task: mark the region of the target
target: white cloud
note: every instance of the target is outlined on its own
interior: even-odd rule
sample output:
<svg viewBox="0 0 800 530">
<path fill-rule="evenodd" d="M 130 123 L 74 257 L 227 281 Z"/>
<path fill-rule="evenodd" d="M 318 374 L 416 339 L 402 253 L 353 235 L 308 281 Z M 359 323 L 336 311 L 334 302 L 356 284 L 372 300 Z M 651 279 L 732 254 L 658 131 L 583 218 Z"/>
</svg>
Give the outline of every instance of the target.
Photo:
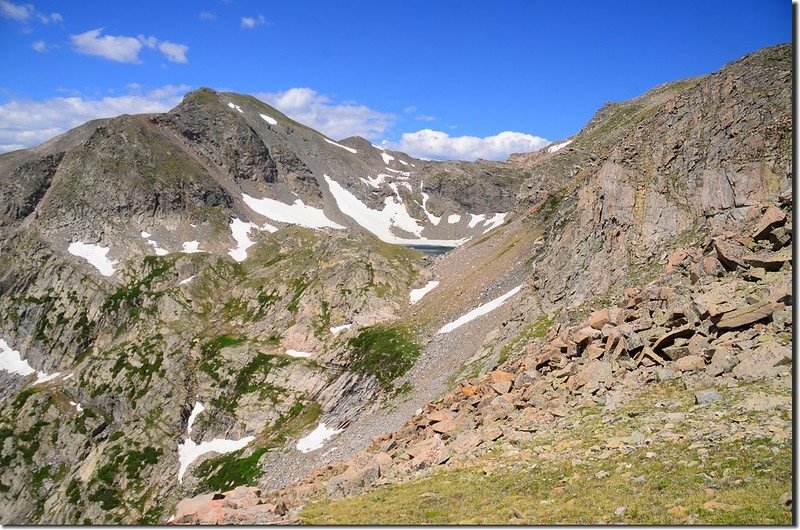
<svg viewBox="0 0 800 530">
<path fill-rule="evenodd" d="M 157 38 L 153 36 L 138 35 L 137 38 L 143 45 L 149 48 L 153 49 L 157 46 L 158 42 Z"/>
<path fill-rule="evenodd" d="M 437 118 L 435 116 L 427 115 L 417 115 L 416 117 L 415 115 L 415 120 L 422 121 L 430 122 L 431 121 L 435 121 Z"/>
<path fill-rule="evenodd" d="M 217 15 L 216 14 L 212 12 L 208 12 L 204 11 L 199 14 L 199 18 L 202 20 L 212 21 L 217 19 Z"/>
<path fill-rule="evenodd" d="M 356 135 L 371 139 L 379 138 L 394 122 L 395 116 L 389 113 L 384 113 L 365 106 L 352 103 L 334 103 L 326 96 L 310 88 L 292 88 L 283 92 L 255 94 L 256 97 L 275 107 L 293 119 L 317 130 L 334 139 L 340 139 L 350 136 Z"/>
<path fill-rule="evenodd" d="M 34 6 L 30 4 L 15 4 L 7 0 L 0 0 L 0 16 L 18 21 L 19 22 L 25 22 L 34 14 Z"/>
<path fill-rule="evenodd" d="M 186 63 L 187 61 L 186 54 L 189 48 L 186 45 L 175 43 L 168 41 L 162 41 L 158 46 L 159 50 L 166 56 L 169 61 L 179 63 Z"/>
<path fill-rule="evenodd" d="M 138 35 L 138 37 L 102 35 L 103 28 L 99 28 L 77 35 L 70 35 L 75 50 L 79 53 L 96 56 L 118 62 L 140 64 L 139 53 L 143 47 L 160 50 L 170 62 L 184 63 L 188 61 L 186 55 L 189 48 L 187 45 L 160 40 L 153 36 Z"/>
<path fill-rule="evenodd" d="M 505 160 L 510 153 L 535 151 L 551 143 L 543 138 L 520 132 L 506 131 L 487 137 L 464 136 L 452 137 L 444 132 L 428 129 L 424 129 L 419 131 L 403 134 L 400 141 L 396 144 L 392 144 L 392 148 L 406 152 L 413 156 L 435 159 L 452 159 L 473 160 L 480 158 L 495 160 Z"/>
<path fill-rule="evenodd" d="M 37 11 L 34 5 L 30 4 L 15 4 L 9 0 L 0 0 L 0 17 L 13 19 L 18 22 L 25 23 L 31 20 L 37 20 L 43 24 L 60 23 L 64 20 L 59 13 L 54 12 L 49 14 L 45 14 Z"/>
<path fill-rule="evenodd" d="M 49 49 L 46 42 L 43 40 L 38 40 L 40 41 L 35 41 L 31 46 L 34 50 L 40 53 L 44 53 L 48 51 Z"/>
<path fill-rule="evenodd" d="M 144 44 L 138 39 L 133 37 L 105 35 L 101 36 L 103 28 L 86 31 L 85 33 L 70 36 L 73 45 L 78 53 L 100 57 L 114 61 L 126 63 L 140 63 L 138 54 Z"/>
<path fill-rule="evenodd" d="M 143 94 L 131 94 L 115 97 L 107 97 L 94 99 L 77 96 L 73 97 L 60 97 L 43 100 L 12 100 L 0 105 L 0 153 L 12 150 L 34 146 L 83 123 L 92 119 L 110 117 L 126 114 L 164 112 L 178 104 L 185 93 L 190 87 L 186 85 L 168 85 Z"/>
<path fill-rule="evenodd" d="M 241 17 L 241 27 L 248 29 L 253 29 L 258 26 L 266 23 L 266 18 L 262 15 L 259 14 L 257 17 Z"/>
<path fill-rule="evenodd" d="M 62 16 L 58 13 L 54 12 L 48 15 L 39 13 L 35 14 L 39 21 L 45 24 L 56 23 L 61 23 L 63 20 Z"/>
</svg>

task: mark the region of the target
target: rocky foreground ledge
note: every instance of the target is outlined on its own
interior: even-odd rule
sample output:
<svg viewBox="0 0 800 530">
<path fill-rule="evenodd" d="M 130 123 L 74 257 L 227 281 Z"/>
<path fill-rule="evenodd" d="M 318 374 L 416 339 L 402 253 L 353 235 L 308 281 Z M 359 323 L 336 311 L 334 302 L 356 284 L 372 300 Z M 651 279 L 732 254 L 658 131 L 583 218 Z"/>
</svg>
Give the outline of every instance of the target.
<svg viewBox="0 0 800 530">
<path fill-rule="evenodd" d="M 622 302 L 552 324 L 541 339 L 533 339 L 493 372 L 462 382 L 438 401 L 429 404 L 398 431 L 374 438 L 371 446 L 341 463 L 320 469 L 300 483 L 270 493 L 249 487 L 183 500 L 171 524 L 407 523 L 446 522 L 551 524 L 556 522 L 703 523 L 790 523 L 791 503 L 792 248 L 791 196 L 786 194 L 778 204 L 765 205 L 759 218 L 745 220 L 746 232 L 710 234 L 700 247 L 679 248 L 668 256 L 661 278 L 640 289 L 626 289 Z M 525 484 L 527 498 L 509 506 L 503 496 L 491 497 L 493 477 L 512 477 L 521 472 L 515 483 Z M 492 509 L 465 504 L 456 510 L 458 521 L 447 512 L 449 487 L 462 481 L 452 495 L 463 500 L 477 480 Z M 580 495 L 597 490 L 599 500 L 578 502 Z M 619 491 L 612 505 L 603 503 L 610 489 Z M 361 513 L 358 503 L 370 503 L 370 509 Z M 526 483 L 536 476 L 541 483 Z"/>
</svg>

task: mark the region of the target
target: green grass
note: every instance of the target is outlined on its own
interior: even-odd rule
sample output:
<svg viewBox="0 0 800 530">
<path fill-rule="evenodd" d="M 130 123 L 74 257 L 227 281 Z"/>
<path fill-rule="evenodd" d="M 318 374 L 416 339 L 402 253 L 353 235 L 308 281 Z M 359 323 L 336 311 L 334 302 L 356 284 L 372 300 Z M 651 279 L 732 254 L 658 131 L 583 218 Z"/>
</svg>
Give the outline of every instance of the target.
<svg viewBox="0 0 800 530">
<path fill-rule="evenodd" d="M 407 329 L 398 325 L 374 325 L 362 329 L 357 336 L 350 339 L 348 343 L 354 354 L 354 359 L 351 366 L 353 370 L 367 373 L 374 376 L 384 389 L 391 389 L 393 380 L 403 375 L 413 366 L 420 354 L 420 349 L 412 333 Z"/>
<path fill-rule="evenodd" d="M 257 446 L 254 450 L 252 447 L 206 460 L 199 465 L 193 475 L 201 478 L 195 490 L 195 494 L 212 491 L 225 491 L 240 485 L 247 485 L 254 484 L 263 472 L 258 463 L 260 459 L 270 448 L 282 446 L 288 438 L 295 435 L 315 422 L 321 414 L 321 406 L 316 402 L 306 405 L 302 401 L 298 401 L 269 428 L 260 434 L 256 442 Z M 247 456 L 241 456 L 250 451 Z"/>
<path fill-rule="evenodd" d="M 706 462 L 691 460 L 687 443 L 659 445 L 659 458 L 646 458 L 642 450 L 617 458 L 574 465 L 569 461 L 540 460 L 519 463 L 519 459 L 489 465 L 447 470 L 420 480 L 393 486 L 339 501 L 321 501 L 308 506 L 300 513 L 305 524 L 604 524 L 622 522 L 628 524 L 684 524 L 690 514 L 697 514 L 697 524 L 791 524 L 791 513 L 778 503 L 781 494 L 791 490 L 791 448 L 787 444 L 774 456 L 767 440 L 753 443 L 720 443 Z M 710 484 L 703 476 L 722 477 L 724 472 L 737 479 L 726 482 L 718 480 L 713 494 L 706 491 Z M 621 517 L 613 514 L 618 507 L 627 508 Z M 605 470 L 610 476 L 599 479 L 594 474 Z M 645 476 L 642 484 L 632 480 L 636 476 Z M 709 501 L 720 503 L 722 508 L 710 506 Z"/>
<path fill-rule="evenodd" d="M 538 340 L 543 339 L 554 322 L 556 320 L 545 314 L 541 314 L 534 323 L 526 325 L 522 329 L 514 338 L 504 345 L 500 352 L 498 361 L 500 364 L 504 363 L 515 353 L 519 353 L 524 346 L 533 340 Z"/>
</svg>

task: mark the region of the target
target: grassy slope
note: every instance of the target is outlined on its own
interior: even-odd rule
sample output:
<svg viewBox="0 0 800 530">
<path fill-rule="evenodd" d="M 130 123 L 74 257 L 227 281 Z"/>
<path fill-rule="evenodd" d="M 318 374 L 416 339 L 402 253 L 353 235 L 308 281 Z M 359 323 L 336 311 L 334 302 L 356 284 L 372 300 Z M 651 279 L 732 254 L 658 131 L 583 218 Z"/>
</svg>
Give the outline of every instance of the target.
<svg viewBox="0 0 800 530">
<path fill-rule="evenodd" d="M 741 413 L 734 404 L 757 391 L 786 396 L 786 390 L 750 385 L 736 389 L 720 389 L 726 400 L 705 406 L 693 406 L 693 394 L 678 383 L 662 385 L 614 412 L 615 422 L 598 408 L 584 409 L 569 418 L 570 428 L 537 433 L 533 441 L 517 446 L 496 447 L 495 451 L 434 471 L 412 481 L 383 488 L 358 496 L 336 501 L 321 500 L 305 508 L 301 515 L 303 522 L 314 524 L 587 524 L 617 523 L 638 524 L 791 524 L 791 512 L 781 505 L 778 498 L 792 488 L 792 456 L 790 434 L 771 438 L 730 435 L 730 431 L 717 439 L 712 433 L 721 426 L 762 424 L 779 418 L 788 423 L 792 414 L 787 410 Z M 636 449 L 614 447 L 614 438 L 664 429 L 683 436 L 681 440 L 656 442 Z M 685 416 L 670 424 L 656 414 L 665 410 Z M 699 424 L 706 433 L 696 442 L 693 435 Z"/>
</svg>

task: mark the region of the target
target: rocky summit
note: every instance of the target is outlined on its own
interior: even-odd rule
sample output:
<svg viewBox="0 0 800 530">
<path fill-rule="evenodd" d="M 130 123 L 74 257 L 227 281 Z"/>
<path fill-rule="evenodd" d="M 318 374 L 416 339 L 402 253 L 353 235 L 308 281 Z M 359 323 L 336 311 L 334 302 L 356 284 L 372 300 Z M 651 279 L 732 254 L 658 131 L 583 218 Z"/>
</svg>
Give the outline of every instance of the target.
<svg viewBox="0 0 800 530">
<path fill-rule="evenodd" d="M 792 47 L 783 45 L 763 49 L 704 76 L 661 85 L 631 101 L 605 104 L 579 133 L 539 151 L 512 155 L 506 162 L 434 162 L 373 145 L 362 138 L 331 139 L 250 96 L 198 89 L 169 112 L 90 121 L 35 148 L 0 155 L 0 521 L 4 524 L 556 524 L 789 524 L 792 520 L 792 340 L 793 334 Z"/>
</svg>

